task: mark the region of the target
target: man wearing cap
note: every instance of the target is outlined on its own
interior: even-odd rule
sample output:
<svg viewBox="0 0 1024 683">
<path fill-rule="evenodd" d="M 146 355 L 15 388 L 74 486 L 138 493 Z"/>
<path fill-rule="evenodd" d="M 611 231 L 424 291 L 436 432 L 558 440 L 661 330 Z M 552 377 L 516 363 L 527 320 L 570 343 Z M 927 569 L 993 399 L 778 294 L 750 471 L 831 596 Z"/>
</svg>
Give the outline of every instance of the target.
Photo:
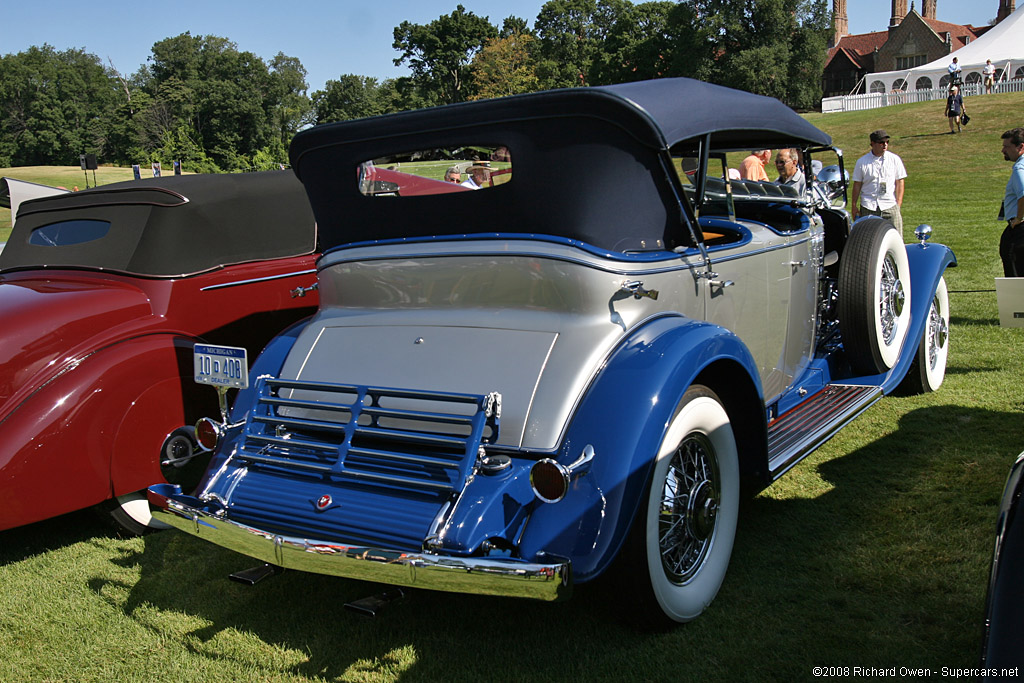
<svg viewBox="0 0 1024 683">
<path fill-rule="evenodd" d="M 886 131 L 879 129 L 870 134 L 870 151 L 857 161 L 852 177 L 851 214 L 855 220 L 860 216 L 869 215 L 880 216 L 887 219 L 902 233 L 902 223 L 901 209 L 904 193 L 904 180 L 907 174 L 901 158 L 888 150 L 890 137 Z"/>
<path fill-rule="evenodd" d="M 1002 151 L 1006 160 L 1014 163 L 1006 188 L 999 216 L 1008 223 L 1001 236 L 999 250 L 1005 277 L 1024 277 L 1024 128 L 1017 127 L 1002 134 Z"/>
</svg>

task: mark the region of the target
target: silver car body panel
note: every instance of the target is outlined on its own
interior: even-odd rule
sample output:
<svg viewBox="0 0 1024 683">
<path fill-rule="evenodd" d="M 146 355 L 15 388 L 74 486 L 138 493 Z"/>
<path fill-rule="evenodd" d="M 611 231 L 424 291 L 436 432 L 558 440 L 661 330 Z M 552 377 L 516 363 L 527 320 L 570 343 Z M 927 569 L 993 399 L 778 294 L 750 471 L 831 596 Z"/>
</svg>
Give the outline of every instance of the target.
<svg viewBox="0 0 1024 683">
<path fill-rule="evenodd" d="M 793 339 L 813 329 L 793 331 L 781 311 L 790 305 L 791 292 L 807 285 L 793 282 L 793 276 L 814 270 L 810 263 L 800 269 L 789 264 L 808 249 L 808 234 L 780 235 L 757 223 L 743 224 L 754 237 L 740 246 L 713 251 L 713 266 L 735 285 L 722 287 L 706 276 L 699 254 L 662 254 L 663 258 L 627 260 L 603 256 L 568 244 L 536 240 L 438 241 L 351 247 L 324 255 L 318 264 L 321 311 L 298 338 L 282 369 L 281 378 L 385 386 L 419 386 L 438 391 L 481 394 L 496 391 L 502 394 L 502 427 L 498 445 L 526 450 L 547 451 L 557 448 L 575 407 L 610 353 L 631 331 L 655 316 L 676 315 L 711 321 L 737 333 L 754 353 L 769 398 L 782 392 L 800 362 L 789 359 L 788 346 L 807 354 L 811 338 Z M 624 282 L 640 281 L 644 290 L 658 291 L 657 300 L 622 289 Z M 802 318 L 813 320 L 813 304 Z"/>
</svg>

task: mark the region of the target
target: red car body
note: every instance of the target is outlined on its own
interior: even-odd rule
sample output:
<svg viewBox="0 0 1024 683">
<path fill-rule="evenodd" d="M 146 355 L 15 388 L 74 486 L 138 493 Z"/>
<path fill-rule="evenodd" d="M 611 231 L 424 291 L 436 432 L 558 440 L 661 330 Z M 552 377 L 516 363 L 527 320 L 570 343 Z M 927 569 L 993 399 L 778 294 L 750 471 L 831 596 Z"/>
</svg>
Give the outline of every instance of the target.
<svg viewBox="0 0 1024 683">
<path fill-rule="evenodd" d="M 217 391 L 194 383 L 192 347 L 197 342 L 246 347 L 252 357 L 279 331 L 316 310 L 316 291 L 292 293 L 315 283 L 315 223 L 301 184 L 288 172 L 229 175 L 185 176 L 123 183 L 24 203 L 0 260 L 0 531 L 112 500 L 115 519 L 122 522 L 138 491 L 156 480 L 186 479 L 205 464 L 160 466 L 170 436 L 185 425 L 217 411 Z"/>
</svg>

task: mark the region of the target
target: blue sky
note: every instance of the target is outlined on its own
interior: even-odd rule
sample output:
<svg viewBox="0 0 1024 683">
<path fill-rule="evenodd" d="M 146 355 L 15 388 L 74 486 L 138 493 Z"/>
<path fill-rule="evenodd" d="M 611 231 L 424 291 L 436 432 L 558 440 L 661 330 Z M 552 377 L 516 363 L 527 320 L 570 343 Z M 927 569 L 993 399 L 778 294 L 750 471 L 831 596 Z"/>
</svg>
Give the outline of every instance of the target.
<svg viewBox="0 0 1024 683">
<path fill-rule="evenodd" d="M 422 24 L 454 11 L 460 0 L 370 0 L 363 2 L 344 0 L 289 2 L 281 0 L 171 0 L 163 2 L 140 0 L 84 0 L 30 0 L 26 2 L 5 2 L 0 14 L 0 54 L 18 53 L 34 45 L 50 44 L 58 49 L 81 48 L 98 56 L 106 64 L 109 58 L 121 73 L 131 74 L 144 64 L 155 42 L 189 31 L 194 35 L 217 35 L 234 41 L 240 50 L 253 52 L 267 61 L 279 52 L 299 59 L 307 70 L 310 93 L 343 74 L 352 73 L 385 79 L 408 74 L 405 67 L 394 67 L 393 29 L 404 20 Z M 515 15 L 533 22 L 545 0 L 461 0 L 463 7 L 499 26 L 506 16 Z M 998 0 L 938 0 L 938 19 L 955 23 L 987 24 L 996 15 Z M 851 34 L 885 29 L 890 15 L 891 0 L 846 0 Z"/>
</svg>

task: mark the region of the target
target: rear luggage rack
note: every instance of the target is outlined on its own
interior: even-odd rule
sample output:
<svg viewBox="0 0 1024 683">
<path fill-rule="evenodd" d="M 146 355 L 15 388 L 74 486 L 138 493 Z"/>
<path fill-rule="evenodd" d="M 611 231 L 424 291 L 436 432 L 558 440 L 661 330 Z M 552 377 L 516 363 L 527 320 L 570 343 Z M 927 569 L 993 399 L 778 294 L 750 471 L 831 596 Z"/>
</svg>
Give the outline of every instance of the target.
<svg viewBox="0 0 1024 683">
<path fill-rule="evenodd" d="M 439 494 L 460 492 L 473 472 L 481 446 L 498 438 L 501 396 L 496 392 L 485 395 L 461 394 L 291 380 L 260 377 L 254 386 L 258 401 L 247 417 L 241 446 L 232 457 L 256 468 L 373 486 Z"/>
</svg>

